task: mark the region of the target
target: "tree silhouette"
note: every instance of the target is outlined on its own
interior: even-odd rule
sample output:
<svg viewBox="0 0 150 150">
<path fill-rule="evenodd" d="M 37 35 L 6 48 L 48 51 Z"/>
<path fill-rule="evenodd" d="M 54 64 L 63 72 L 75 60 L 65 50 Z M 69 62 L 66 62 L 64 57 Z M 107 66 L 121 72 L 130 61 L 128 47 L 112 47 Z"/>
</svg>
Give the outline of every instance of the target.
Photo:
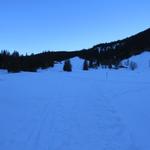
<svg viewBox="0 0 150 150">
<path fill-rule="evenodd" d="M 83 64 L 83 70 L 85 71 L 89 70 L 88 61 L 86 59 Z"/>
<path fill-rule="evenodd" d="M 71 72 L 72 70 L 72 66 L 70 60 L 66 60 L 64 63 L 63 70 L 67 72 Z"/>
</svg>

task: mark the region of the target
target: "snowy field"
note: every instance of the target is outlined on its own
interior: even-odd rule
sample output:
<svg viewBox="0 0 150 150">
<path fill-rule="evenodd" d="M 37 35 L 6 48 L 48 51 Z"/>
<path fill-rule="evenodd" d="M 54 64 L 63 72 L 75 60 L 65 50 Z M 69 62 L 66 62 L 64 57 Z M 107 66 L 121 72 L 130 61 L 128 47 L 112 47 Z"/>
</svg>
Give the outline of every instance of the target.
<svg viewBox="0 0 150 150">
<path fill-rule="evenodd" d="M 25 73 L 9 74 L 4 71 L 0 70 L 0 150 L 150 150 L 150 69 L 149 65 L 150 55 L 148 52 L 132 58 L 131 59 L 138 63 L 138 69 L 134 71 L 127 69 L 114 70 L 102 69 L 86 71 L 81 71 L 83 60 L 76 58 L 72 60 L 73 72 L 67 73 L 62 71 L 63 64 L 57 64 L 55 68 L 49 69 L 35 73 Z"/>
</svg>

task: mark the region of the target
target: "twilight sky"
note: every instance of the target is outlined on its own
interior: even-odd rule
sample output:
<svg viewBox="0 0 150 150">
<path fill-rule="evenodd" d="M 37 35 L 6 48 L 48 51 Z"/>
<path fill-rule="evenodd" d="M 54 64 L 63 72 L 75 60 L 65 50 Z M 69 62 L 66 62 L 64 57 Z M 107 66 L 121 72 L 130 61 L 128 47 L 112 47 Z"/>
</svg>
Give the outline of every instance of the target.
<svg viewBox="0 0 150 150">
<path fill-rule="evenodd" d="M 91 47 L 96 44 L 103 42 L 107 42 L 124 38 L 131 35 L 146 29 L 150 27 L 150 0 L 0 0 L 0 49 L 6 49 L 10 51 L 16 50 L 22 53 L 37 53 L 46 50 L 77 50 Z"/>
</svg>

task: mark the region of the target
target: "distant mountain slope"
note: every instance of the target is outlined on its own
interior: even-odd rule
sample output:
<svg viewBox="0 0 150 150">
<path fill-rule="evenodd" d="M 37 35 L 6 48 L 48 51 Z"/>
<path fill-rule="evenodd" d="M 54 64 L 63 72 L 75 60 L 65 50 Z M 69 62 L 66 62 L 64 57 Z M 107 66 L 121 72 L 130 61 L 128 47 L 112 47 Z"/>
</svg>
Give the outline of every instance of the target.
<svg viewBox="0 0 150 150">
<path fill-rule="evenodd" d="M 146 51 L 150 51 L 150 28 L 146 30 L 135 35 L 122 40 L 112 42 L 108 43 L 104 43 L 96 45 L 89 49 L 85 49 L 81 50 L 68 52 L 64 51 L 56 52 L 51 51 L 39 53 L 40 54 L 33 54 L 29 56 L 24 56 L 20 55 L 16 50 L 13 54 L 11 54 L 7 51 L 2 51 L 0 54 L 0 69 L 4 69 L 8 70 L 8 72 L 31 71 L 35 71 L 40 68 L 45 69 L 49 67 L 53 67 L 56 62 L 58 62 L 75 57 L 80 57 L 80 58 L 89 60 L 92 65 L 95 66 L 99 67 L 100 65 L 103 66 L 107 67 L 112 68 L 112 66 L 118 66 L 118 65 L 121 61 L 144 52 Z"/>
<path fill-rule="evenodd" d="M 115 50 L 115 49 L 124 48 L 130 48 L 143 50 L 150 49 L 150 28 L 146 30 L 135 35 L 129 37 L 122 40 L 114 41 L 109 43 L 105 43 L 99 44 L 94 46 L 93 48 L 101 48 L 105 50 L 106 50 L 111 48 Z"/>
<path fill-rule="evenodd" d="M 104 43 L 96 45 L 91 48 L 87 50 L 83 50 L 81 54 L 81 58 L 89 59 L 93 60 L 98 61 L 98 64 L 107 65 L 107 66 L 119 64 L 118 63 L 123 60 L 142 53 L 146 51 L 150 51 L 150 28 L 146 30 L 135 35 L 122 40 L 120 40 L 108 43 Z"/>
</svg>

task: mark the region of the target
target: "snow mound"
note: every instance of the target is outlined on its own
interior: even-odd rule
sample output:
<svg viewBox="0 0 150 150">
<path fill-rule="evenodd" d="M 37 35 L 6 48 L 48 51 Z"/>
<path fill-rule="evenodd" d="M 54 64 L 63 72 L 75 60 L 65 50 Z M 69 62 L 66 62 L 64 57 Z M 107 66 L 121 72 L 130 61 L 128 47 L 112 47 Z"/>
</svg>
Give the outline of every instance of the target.
<svg viewBox="0 0 150 150">
<path fill-rule="evenodd" d="M 76 71 L 82 70 L 83 66 L 83 64 L 84 60 L 78 57 L 73 58 L 71 59 L 72 69 Z"/>
<path fill-rule="evenodd" d="M 150 52 L 145 52 L 139 55 L 134 56 L 130 58 L 127 60 L 123 61 L 123 63 L 127 62 L 129 60 L 130 63 L 131 61 L 136 63 L 137 65 L 137 69 L 140 70 L 146 70 L 150 69 Z"/>
<path fill-rule="evenodd" d="M 70 60 L 72 67 L 72 71 L 79 72 L 77 71 L 82 71 L 83 65 L 84 60 L 79 58 L 80 57 L 73 57 L 75 58 L 71 58 Z M 63 70 L 64 62 L 66 61 L 61 61 L 63 62 L 57 62 L 54 67 L 55 68 L 51 68 L 50 70 L 60 72 L 64 71 Z"/>
</svg>

